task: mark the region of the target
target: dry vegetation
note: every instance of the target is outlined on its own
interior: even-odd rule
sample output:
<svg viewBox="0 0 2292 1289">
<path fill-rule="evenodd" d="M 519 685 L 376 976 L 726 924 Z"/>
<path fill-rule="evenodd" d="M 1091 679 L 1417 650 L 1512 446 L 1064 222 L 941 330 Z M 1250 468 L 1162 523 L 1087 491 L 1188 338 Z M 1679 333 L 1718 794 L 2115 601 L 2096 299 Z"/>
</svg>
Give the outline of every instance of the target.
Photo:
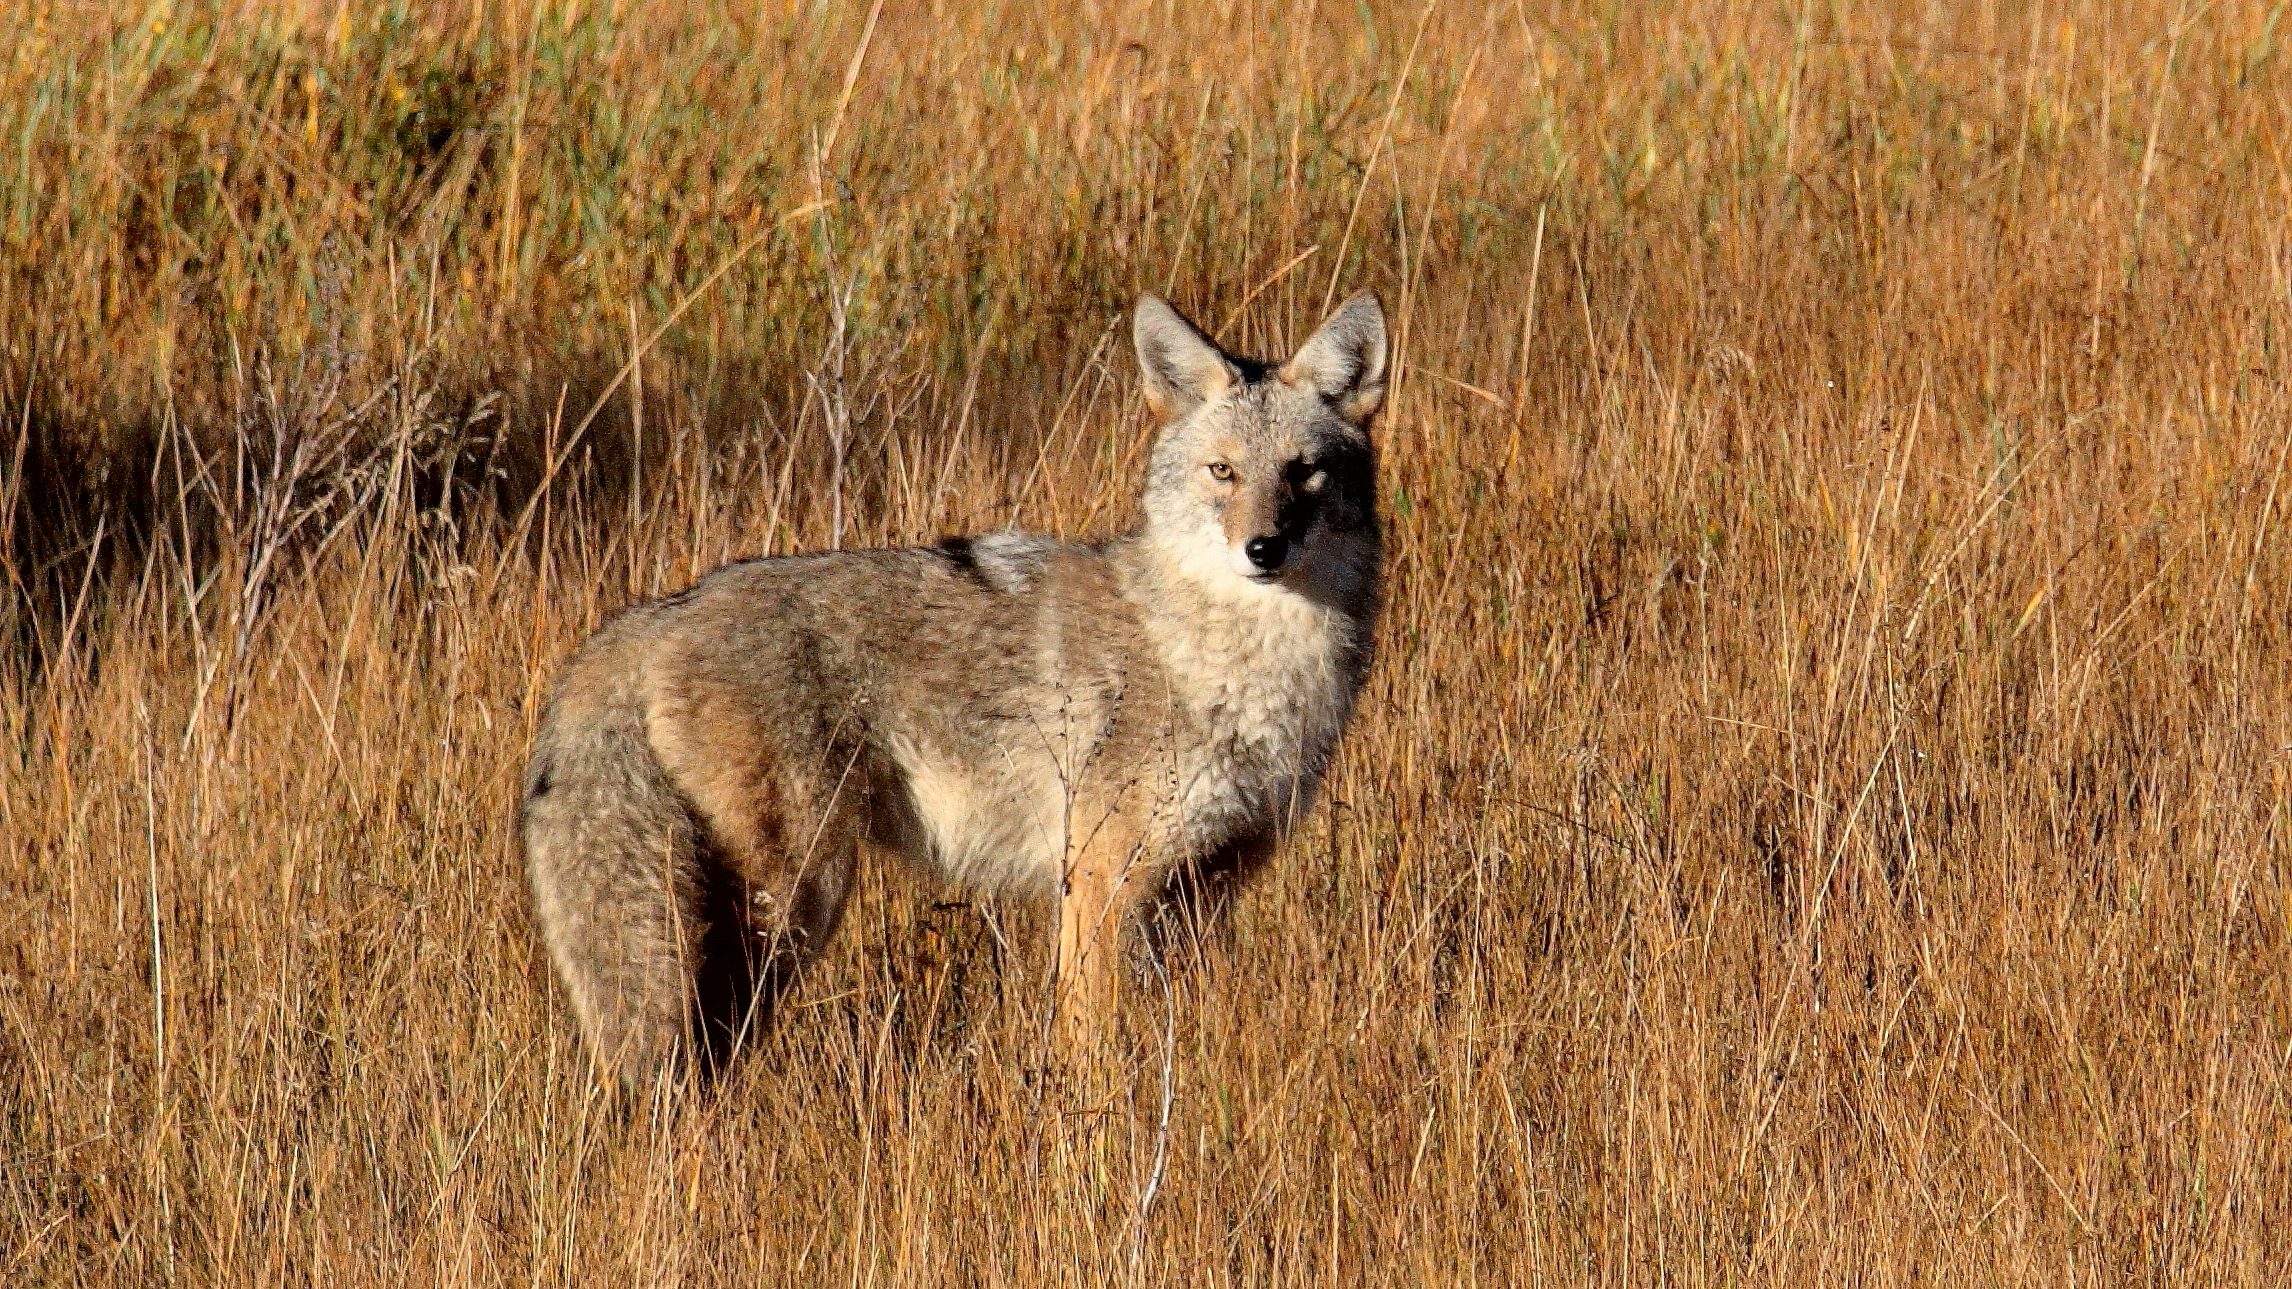
<svg viewBox="0 0 2292 1289">
<path fill-rule="evenodd" d="M 2292 84 L 2281 5 L 1560 4 L 939 6 L 799 4 L 49 5 L 0 0 L 0 604 L 0 1282 L 191 1283 L 2283 1283 L 2292 1273 L 2292 416 Z M 1088 534 L 1126 521 L 1143 422 L 1119 317 L 1135 290 L 1166 287 L 1239 348 L 1281 350 L 1334 288 L 1378 288 L 1398 326 L 1401 377 L 1384 431 L 1395 594 L 1370 692 L 1322 807 L 1212 960 L 1133 996 L 1116 1097 L 1080 1105 L 1041 1080 L 1039 915 L 973 905 L 881 872 L 788 1018 L 721 1093 L 661 1125 L 619 1121 L 590 1087 L 527 924 L 510 807 L 539 686 L 599 617 L 735 554 L 907 540 L 1010 521 Z"/>
</svg>

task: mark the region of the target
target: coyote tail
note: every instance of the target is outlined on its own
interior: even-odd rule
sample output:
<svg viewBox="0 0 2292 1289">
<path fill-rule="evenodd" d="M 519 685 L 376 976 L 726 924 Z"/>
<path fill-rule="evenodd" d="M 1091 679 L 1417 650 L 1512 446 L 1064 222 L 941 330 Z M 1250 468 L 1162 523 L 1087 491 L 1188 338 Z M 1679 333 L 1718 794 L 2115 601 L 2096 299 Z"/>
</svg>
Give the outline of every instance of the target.
<svg viewBox="0 0 2292 1289">
<path fill-rule="evenodd" d="M 628 1087 L 641 1090 L 692 1061 L 711 1068 L 739 1035 L 754 997 L 755 972 L 745 948 L 744 899 L 646 738 L 641 697 L 625 678 L 583 690 L 569 683 L 552 701 L 538 731 L 523 790 L 522 819 L 538 929 L 592 1054 Z"/>
</svg>

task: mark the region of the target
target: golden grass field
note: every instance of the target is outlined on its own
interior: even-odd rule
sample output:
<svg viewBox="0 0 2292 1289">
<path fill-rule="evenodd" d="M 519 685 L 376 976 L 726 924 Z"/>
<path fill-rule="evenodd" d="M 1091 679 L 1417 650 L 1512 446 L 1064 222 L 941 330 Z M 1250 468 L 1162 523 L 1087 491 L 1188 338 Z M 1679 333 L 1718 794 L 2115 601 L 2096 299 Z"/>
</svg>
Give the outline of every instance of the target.
<svg viewBox="0 0 2292 1289">
<path fill-rule="evenodd" d="M 120 4 L 0 2 L 0 940 L 0 1284 L 2286 1284 L 2292 1259 L 2292 27 L 2270 0 L 2018 4 L 1094 3 L 1070 11 L 1005 4 Z M 1380 291 L 1399 347 L 1383 442 L 1393 595 L 1365 702 L 1319 807 L 1209 960 L 1132 991 L 1108 1099 L 1045 1079 L 1043 918 L 879 871 L 791 1008 L 723 1088 L 660 1118 L 621 1115 L 592 1085 L 528 923 L 512 808 L 526 740 L 552 669 L 603 615 L 736 555 L 915 540 L 1013 521 L 1079 536 L 1128 522 L 1146 428 L 1125 330 L 1134 293 L 1164 289 L 1236 349 L 1282 352 L 1346 290 Z"/>
</svg>

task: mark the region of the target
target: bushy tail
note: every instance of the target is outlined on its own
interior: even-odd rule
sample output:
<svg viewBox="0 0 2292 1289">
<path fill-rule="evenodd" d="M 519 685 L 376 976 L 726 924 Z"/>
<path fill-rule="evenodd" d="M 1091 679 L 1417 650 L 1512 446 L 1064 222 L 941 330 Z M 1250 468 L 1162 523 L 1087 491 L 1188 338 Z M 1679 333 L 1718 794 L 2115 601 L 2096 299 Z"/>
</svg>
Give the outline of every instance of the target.
<svg viewBox="0 0 2292 1289">
<path fill-rule="evenodd" d="M 706 1067 L 737 1033 L 754 995 L 754 974 L 743 953 L 741 904 L 685 803 L 647 742 L 634 680 L 624 674 L 595 687 L 569 683 L 552 703 L 537 735 L 523 791 L 523 834 L 538 929 L 598 1064 L 636 1090 L 696 1058 Z"/>
</svg>

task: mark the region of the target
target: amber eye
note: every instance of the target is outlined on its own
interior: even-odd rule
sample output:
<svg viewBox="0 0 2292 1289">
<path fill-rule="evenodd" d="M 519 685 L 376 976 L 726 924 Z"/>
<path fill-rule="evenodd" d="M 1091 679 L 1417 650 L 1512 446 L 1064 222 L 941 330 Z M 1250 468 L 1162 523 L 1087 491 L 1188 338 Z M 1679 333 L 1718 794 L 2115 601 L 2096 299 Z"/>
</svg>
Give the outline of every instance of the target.
<svg viewBox="0 0 2292 1289">
<path fill-rule="evenodd" d="M 1230 464 L 1222 461 L 1214 461 L 1207 464 L 1207 469 L 1213 478 L 1222 482 L 1230 482 L 1234 476 L 1234 472 Z"/>
</svg>

